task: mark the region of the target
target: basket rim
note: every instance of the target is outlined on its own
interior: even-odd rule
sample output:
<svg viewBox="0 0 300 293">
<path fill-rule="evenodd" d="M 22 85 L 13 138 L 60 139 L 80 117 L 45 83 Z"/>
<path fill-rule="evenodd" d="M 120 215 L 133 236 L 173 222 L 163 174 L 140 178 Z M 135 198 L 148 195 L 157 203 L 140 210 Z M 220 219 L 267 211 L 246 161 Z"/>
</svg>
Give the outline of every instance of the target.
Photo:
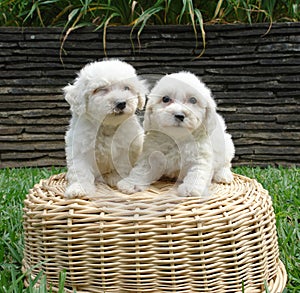
<svg viewBox="0 0 300 293">
<path fill-rule="evenodd" d="M 93 201 L 109 192 L 109 196 L 120 201 L 143 202 L 152 201 L 158 199 L 161 201 L 172 202 L 194 202 L 198 204 L 211 204 L 216 202 L 220 202 L 220 199 L 229 197 L 235 198 L 240 195 L 244 195 L 244 191 L 247 190 L 247 187 L 251 186 L 253 190 L 259 189 L 259 192 L 267 196 L 269 195 L 267 190 L 264 189 L 261 184 L 254 179 L 238 174 L 233 173 L 234 179 L 233 183 L 229 184 L 223 183 L 213 183 L 210 188 L 211 192 L 211 195 L 207 197 L 192 197 L 194 196 L 183 197 L 176 194 L 176 182 L 168 181 L 158 181 L 151 185 L 147 190 L 134 193 L 130 195 L 122 193 L 122 192 L 103 183 L 99 183 L 96 185 L 97 191 L 94 196 L 79 196 L 71 198 L 65 198 L 64 194 L 67 184 L 66 173 L 62 173 L 53 175 L 47 179 L 41 179 L 39 183 L 35 184 L 33 188 L 30 189 L 25 200 L 27 200 L 29 196 L 39 198 L 41 204 L 50 200 L 57 204 L 63 202 L 70 205 L 73 203 L 80 204 L 84 204 Z M 236 186 L 242 182 L 245 186 L 244 190 L 243 189 L 235 190 L 234 194 L 231 193 L 233 189 L 227 189 L 236 183 Z M 43 192 L 47 193 L 46 197 L 43 196 Z M 224 192 L 220 195 L 220 190 Z"/>
</svg>

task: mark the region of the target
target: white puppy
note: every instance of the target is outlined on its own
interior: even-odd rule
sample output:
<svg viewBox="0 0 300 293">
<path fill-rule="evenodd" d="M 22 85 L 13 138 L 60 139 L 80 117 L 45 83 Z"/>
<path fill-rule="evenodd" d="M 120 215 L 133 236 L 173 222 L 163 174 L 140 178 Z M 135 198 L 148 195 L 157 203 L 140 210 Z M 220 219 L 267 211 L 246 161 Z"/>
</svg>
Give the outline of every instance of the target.
<svg viewBox="0 0 300 293">
<path fill-rule="evenodd" d="M 143 130 L 135 113 L 136 109 L 143 109 L 145 101 L 146 87 L 145 82 L 137 77 L 135 70 L 130 64 L 117 60 L 109 60 L 100 62 L 94 62 L 87 65 L 80 71 L 74 83 L 64 88 L 65 98 L 70 105 L 72 114 L 69 129 L 66 134 L 66 144 L 67 174 L 68 185 L 65 194 L 66 198 L 84 194 L 93 194 L 95 190 L 95 179 L 113 186 L 122 178 L 128 175 L 142 148 L 143 138 Z"/>
<path fill-rule="evenodd" d="M 146 109 L 144 122 L 145 138 L 142 155 L 128 177 L 120 181 L 117 186 L 122 191 L 129 194 L 143 190 L 155 181 L 164 176 L 177 179 L 180 183 L 178 190 L 179 195 L 186 196 L 203 196 L 208 195 L 208 188 L 212 181 L 230 183 L 233 178 L 230 168 L 232 159 L 234 155 L 234 146 L 230 136 L 226 131 L 224 120 L 216 111 L 216 105 L 212 97 L 211 92 L 195 75 L 188 72 L 180 72 L 163 77 L 158 82 L 149 95 L 149 99 Z"/>
</svg>

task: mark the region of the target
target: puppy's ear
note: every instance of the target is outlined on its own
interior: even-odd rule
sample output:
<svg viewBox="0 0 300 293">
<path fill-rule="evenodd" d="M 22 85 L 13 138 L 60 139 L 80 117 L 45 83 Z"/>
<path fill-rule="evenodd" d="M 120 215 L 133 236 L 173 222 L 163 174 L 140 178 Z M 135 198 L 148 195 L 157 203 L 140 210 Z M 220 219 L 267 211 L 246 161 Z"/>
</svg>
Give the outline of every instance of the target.
<svg viewBox="0 0 300 293">
<path fill-rule="evenodd" d="M 138 96 L 138 106 L 137 106 L 139 110 L 143 110 L 145 105 L 145 101 L 146 101 L 145 95 L 143 95 L 139 93 Z"/>
<path fill-rule="evenodd" d="M 71 108 L 71 111 L 79 116 L 85 113 L 86 111 L 86 102 L 84 97 L 84 93 L 79 89 L 78 84 L 75 83 L 74 85 L 69 84 L 69 85 L 63 88 L 64 93 L 65 95 L 65 99 L 69 104 Z"/>
<path fill-rule="evenodd" d="M 137 106 L 139 110 L 143 110 L 145 105 L 146 99 L 146 95 L 149 91 L 148 89 L 148 85 L 147 85 L 145 80 L 139 80 L 140 84 L 138 90 L 138 104 Z"/>
<path fill-rule="evenodd" d="M 153 110 L 149 107 L 148 108 L 147 106 L 145 111 L 143 125 L 144 131 L 146 131 L 150 130 L 151 126 L 150 119 L 150 115 L 152 111 Z"/>
<path fill-rule="evenodd" d="M 208 134 L 210 135 L 215 130 L 217 126 L 218 120 L 216 109 L 216 105 L 213 99 L 211 98 L 208 102 L 206 109 L 204 124 L 205 127 Z"/>
<path fill-rule="evenodd" d="M 206 108 L 206 111 L 204 125 L 206 130 L 209 135 L 213 132 L 216 127 L 217 123 L 217 117 L 215 109 L 213 109 L 209 107 L 210 108 Z"/>
</svg>

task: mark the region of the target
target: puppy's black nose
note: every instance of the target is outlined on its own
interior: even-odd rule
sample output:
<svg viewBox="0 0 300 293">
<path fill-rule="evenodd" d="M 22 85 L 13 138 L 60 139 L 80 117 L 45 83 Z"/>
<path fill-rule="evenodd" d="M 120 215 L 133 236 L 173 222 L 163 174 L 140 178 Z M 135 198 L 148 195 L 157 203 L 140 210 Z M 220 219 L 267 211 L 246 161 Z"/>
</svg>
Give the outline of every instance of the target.
<svg viewBox="0 0 300 293">
<path fill-rule="evenodd" d="M 116 104 L 116 108 L 118 108 L 120 110 L 124 110 L 126 106 L 126 102 L 120 102 Z"/>
<path fill-rule="evenodd" d="M 181 114 L 177 114 L 175 115 L 174 115 L 176 119 L 182 122 L 185 118 L 185 116 Z"/>
</svg>

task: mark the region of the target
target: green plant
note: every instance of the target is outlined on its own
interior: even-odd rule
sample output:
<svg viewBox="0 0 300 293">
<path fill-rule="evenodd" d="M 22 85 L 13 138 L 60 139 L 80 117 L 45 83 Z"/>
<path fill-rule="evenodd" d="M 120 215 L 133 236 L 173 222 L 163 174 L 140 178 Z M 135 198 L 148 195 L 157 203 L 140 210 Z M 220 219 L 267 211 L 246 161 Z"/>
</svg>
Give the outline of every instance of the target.
<svg viewBox="0 0 300 293">
<path fill-rule="evenodd" d="M 299 21 L 300 5 L 300 1 L 298 0 L 287 1 L 281 0 L 229 0 L 225 1 L 221 0 L 218 3 L 218 7 L 212 21 L 217 22 L 231 22 L 250 23 L 264 22 L 285 21 Z"/>
<path fill-rule="evenodd" d="M 201 56 L 204 51 L 205 47 L 205 36 L 204 23 L 201 11 L 197 8 L 195 8 L 192 0 L 182 0 L 181 2 L 177 0 L 158 0 L 154 5 L 148 8 L 141 13 L 133 22 L 133 26 L 131 32 L 131 38 L 134 31 L 138 26 L 138 31 L 137 35 L 139 44 L 140 47 L 140 43 L 139 41 L 141 32 L 144 28 L 149 22 L 155 24 L 158 22 L 160 24 L 188 24 L 192 26 L 194 31 L 196 43 L 196 48 L 198 45 L 198 33 L 197 26 L 199 26 L 201 31 L 202 38 L 203 44 L 203 50 L 200 54 Z"/>
<path fill-rule="evenodd" d="M 2 0 L 0 3 L 0 26 L 35 26 L 50 27 L 54 26 L 63 27 L 65 35 L 61 46 L 72 31 L 82 27 L 92 26 L 96 29 L 102 29 L 104 50 L 106 46 L 106 31 L 109 26 L 124 25 L 132 26 L 131 37 L 137 28 L 137 38 L 140 46 L 140 36 L 143 30 L 146 25 L 160 24 L 178 24 L 191 25 L 195 33 L 196 48 L 198 45 L 198 31 L 201 32 L 203 50 L 200 55 L 204 52 L 205 46 L 205 34 L 204 23 L 230 23 L 234 22 L 247 23 L 263 22 L 286 21 L 300 21 L 300 0 L 213 0 L 209 1 L 199 0 L 162 0 L 152 1 L 142 0 L 138 1 L 132 0 L 76 0 L 72 1 L 66 0 Z"/>
</svg>

